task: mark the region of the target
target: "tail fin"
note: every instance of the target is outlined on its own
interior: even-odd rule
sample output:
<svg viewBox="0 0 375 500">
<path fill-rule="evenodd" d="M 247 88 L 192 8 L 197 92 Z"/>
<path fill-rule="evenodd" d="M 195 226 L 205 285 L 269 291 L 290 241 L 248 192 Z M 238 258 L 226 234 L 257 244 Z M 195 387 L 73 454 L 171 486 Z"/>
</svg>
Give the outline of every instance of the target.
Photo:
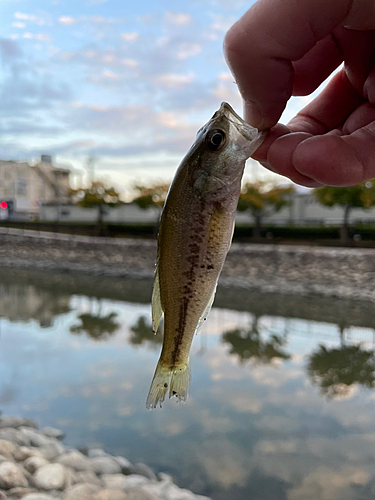
<svg viewBox="0 0 375 500">
<path fill-rule="evenodd" d="M 190 383 L 190 367 L 189 360 L 185 366 L 184 366 L 171 369 L 163 367 L 159 361 L 152 381 L 146 404 L 147 409 L 157 408 L 160 403 L 160 407 L 165 398 L 166 393 L 169 391 L 169 397 L 176 397 L 179 402 L 187 402 Z"/>
</svg>

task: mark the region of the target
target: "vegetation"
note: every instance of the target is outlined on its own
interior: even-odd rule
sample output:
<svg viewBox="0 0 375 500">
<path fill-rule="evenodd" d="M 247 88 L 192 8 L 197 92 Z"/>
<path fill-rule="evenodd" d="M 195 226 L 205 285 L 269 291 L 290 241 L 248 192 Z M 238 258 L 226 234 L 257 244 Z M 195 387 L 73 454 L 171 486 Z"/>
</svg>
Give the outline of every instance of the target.
<svg viewBox="0 0 375 500">
<path fill-rule="evenodd" d="M 100 312 L 97 314 L 85 313 L 78 316 L 81 324 L 70 326 L 70 333 L 79 335 L 83 333 L 95 340 L 103 340 L 114 334 L 120 326 L 115 320 L 118 314 L 113 312 L 101 317 Z"/>
<path fill-rule="evenodd" d="M 110 207 L 112 208 L 119 204 L 119 194 L 114 187 L 107 187 L 102 181 L 95 181 L 87 188 L 81 188 L 77 190 L 72 190 L 71 194 L 72 198 L 76 200 L 77 205 L 86 208 L 93 208 L 97 207 L 98 211 L 98 217 L 97 221 L 100 228 L 102 226 L 103 218 L 105 211 L 105 207 Z"/>
<path fill-rule="evenodd" d="M 343 208 L 343 220 L 341 232 L 341 238 L 344 243 L 349 240 L 349 221 L 350 211 L 354 208 L 368 209 L 375 204 L 375 181 L 368 181 L 349 187 L 331 187 L 327 186 L 315 189 L 314 194 L 318 202 L 329 207 L 339 206 Z"/>
<path fill-rule="evenodd" d="M 375 358 L 374 351 L 365 349 L 359 345 L 350 346 L 342 345 L 338 348 L 330 348 L 320 345 L 318 350 L 312 353 L 307 367 L 308 373 L 313 383 L 320 386 L 322 394 L 332 399 L 345 396 L 350 393 L 351 388 L 357 384 L 361 385 L 367 388 L 375 388 Z"/>
<path fill-rule="evenodd" d="M 249 329 L 236 328 L 223 333 L 222 341 L 231 345 L 230 354 L 236 355 L 241 363 L 251 360 L 265 364 L 270 363 L 276 358 L 286 360 L 291 356 L 282 350 L 287 341 L 279 335 L 272 335 L 266 340 L 262 339 L 258 327 L 258 318 L 255 317 Z"/>
<path fill-rule="evenodd" d="M 130 343 L 134 345 L 141 345 L 145 343 L 153 347 L 160 345 L 162 343 L 163 335 L 159 332 L 158 334 L 154 334 L 151 323 L 146 320 L 145 316 L 140 316 L 137 321 L 136 324 L 131 327 Z M 161 331 L 163 326 L 161 325 Z"/>
<path fill-rule="evenodd" d="M 161 209 L 165 202 L 168 192 L 169 188 L 169 184 L 155 184 L 151 186 L 136 185 L 134 188 L 139 194 L 132 200 L 142 209 L 147 209 L 151 207 L 155 207 Z"/>
<path fill-rule="evenodd" d="M 291 204 L 290 196 L 294 190 L 294 186 L 285 187 L 277 186 L 269 187 L 269 184 L 262 182 L 257 182 L 255 183 L 246 183 L 241 190 L 238 206 L 238 211 L 249 211 L 254 219 L 254 225 L 253 236 L 259 238 L 261 235 L 261 223 L 263 218 L 268 216 Z"/>
</svg>

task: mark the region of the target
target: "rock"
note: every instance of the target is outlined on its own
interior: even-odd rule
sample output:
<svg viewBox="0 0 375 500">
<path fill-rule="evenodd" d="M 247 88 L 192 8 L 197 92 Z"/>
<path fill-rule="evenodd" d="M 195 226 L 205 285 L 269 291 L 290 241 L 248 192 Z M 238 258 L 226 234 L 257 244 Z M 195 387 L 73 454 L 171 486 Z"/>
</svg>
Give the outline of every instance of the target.
<svg viewBox="0 0 375 500">
<path fill-rule="evenodd" d="M 127 477 L 125 475 L 121 474 L 104 474 L 100 477 L 104 483 L 105 487 L 109 489 L 115 489 L 122 490 L 126 488 L 127 481 Z"/>
<path fill-rule="evenodd" d="M 13 455 L 16 461 L 21 462 L 25 461 L 26 459 L 30 457 L 35 456 L 41 457 L 42 456 L 41 452 L 37 449 L 24 446 L 22 446 L 14 450 Z"/>
<path fill-rule="evenodd" d="M 46 446 L 46 445 L 50 444 L 51 440 L 52 439 L 48 437 L 42 434 L 41 434 L 35 430 L 27 427 L 20 427 L 19 431 L 20 430 L 24 436 L 26 436 L 29 440 L 31 445 L 38 447 Z"/>
<path fill-rule="evenodd" d="M 126 491 L 127 495 L 127 500 L 159 500 L 159 497 L 157 497 L 140 488 L 133 488 L 131 489 Z"/>
<path fill-rule="evenodd" d="M 42 493 L 36 492 L 38 493 L 32 493 L 28 494 L 21 499 L 23 500 L 56 500 L 56 497 L 52 496 L 48 494 Z"/>
<path fill-rule="evenodd" d="M 103 486 L 103 482 L 98 478 L 94 472 L 90 471 L 78 471 L 80 472 L 76 472 L 75 476 L 77 484 L 78 483 L 86 483 L 95 484 L 99 486 Z"/>
<path fill-rule="evenodd" d="M 103 457 L 107 456 L 107 453 L 103 450 L 99 448 L 94 448 L 92 449 L 88 449 L 87 456 L 90 458 Z"/>
<path fill-rule="evenodd" d="M 16 446 L 10 441 L 4 440 L 5 439 L 0 439 L 0 454 L 9 458 L 13 458 L 13 455 L 16 450 Z"/>
<path fill-rule="evenodd" d="M 57 457 L 56 462 L 60 463 L 66 466 L 68 466 L 77 471 L 81 471 L 90 469 L 90 464 L 88 458 L 84 456 L 81 452 L 75 451 L 71 453 L 66 453 L 61 455 Z"/>
<path fill-rule="evenodd" d="M 155 474 L 150 467 L 142 463 L 136 463 L 132 468 L 132 474 L 136 474 L 141 475 L 151 480 L 156 481 L 157 481 L 157 478 Z"/>
<path fill-rule="evenodd" d="M 5 440 L 10 441 L 14 444 L 18 446 L 30 446 L 30 441 L 20 430 L 12 428 L 2 428 L 4 429 L 0 429 L 0 440 Z"/>
<path fill-rule="evenodd" d="M 94 495 L 93 496 L 93 500 L 127 500 L 127 494 L 119 490 L 107 489 L 103 490 L 102 490 Z"/>
<path fill-rule="evenodd" d="M 32 474 L 34 474 L 36 470 L 48 464 L 49 463 L 45 458 L 36 456 L 31 456 L 25 460 L 23 464 L 26 470 Z"/>
<path fill-rule="evenodd" d="M 83 484 L 78 484 L 70 487 L 65 490 L 62 500 L 92 500 L 92 494 L 97 492 L 99 490 L 99 486 L 88 483 L 81 483 Z"/>
<path fill-rule="evenodd" d="M 8 491 L 8 495 L 17 499 L 23 498 L 27 494 L 35 492 L 36 491 L 29 488 L 19 487 L 15 487 L 17 488 L 12 488 L 12 489 Z"/>
<path fill-rule="evenodd" d="M 65 434 L 59 429 L 51 427 L 45 427 L 41 429 L 40 432 L 46 436 L 52 438 L 59 439 L 59 440 L 64 438 Z"/>
<path fill-rule="evenodd" d="M 69 467 L 65 466 L 66 474 L 66 482 L 64 488 L 67 488 L 77 483 L 78 482 L 77 479 L 76 474 L 77 474 L 75 470 Z"/>
<path fill-rule="evenodd" d="M 6 497 L 5 493 L 0 490 L 0 500 L 7 500 L 7 495 Z"/>
<path fill-rule="evenodd" d="M 0 455 L 0 463 L 2 463 L 8 461 L 9 461 L 10 457 L 5 457 L 4 455 Z"/>
<path fill-rule="evenodd" d="M 29 427 L 36 429 L 38 428 L 38 426 L 32 419 L 21 417 L 4 416 L 0 417 L 0 429 L 5 428 L 18 428 L 22 426 Z"/>
<path fill-rule="evenodd" d="M 65 453 L 65 446 L 61 443 L 58 441 L 51 441 L 50 443 L 40 448 L 40 451 L 43 457 L 50 461 L 55 459 L 60 455 L 64 453 Z"/>
<path fill-rule="evenodd" d="M 132 473 L 132 469 L 133 467 L 130 461 L 125 458 L 121 456 L 115 456 L 117 457 L 113 457 L 120 466 L 121 467 L 121 471 L 122 473 L 127 475 Z"/>
<path fill-rule="evenodd" d="M 126 482 L 126 489 L 128 489 L 136 487 L 141 487 L 149 483 L 149 480 L 144 476 L 139 475 L 135 474 L 133 474 L 126 477 L 127 481 Z"/>
<path fill-rule="evenodd" d="M 117 461 L 111 457 L 107 456 L 102 457 L 90 458 L 88 460 L 90 467 L 95 473 L 100 475 L 103 474 L 115 474 L 121 472 L 121 468 Z"/>
<path fill-rule="evenodd" d="M 28 485 L 27 479 L 25 477 L 18 466 L 12 462 L 4 462 L 0 464 L 0 488 L 6 489 L 10 489 L 16 487 L 27 487 Z"/>
<path fill-rule="evenodd" d="M 67 474 L 65 468 L 62 464 L 47 464 L 37 470 L 33 478 L 36 487 L 42 489 L 47 490 L 51 490 L 55 489 L 59 490 L 64 488 L 67 478 Z"/>
</svg>

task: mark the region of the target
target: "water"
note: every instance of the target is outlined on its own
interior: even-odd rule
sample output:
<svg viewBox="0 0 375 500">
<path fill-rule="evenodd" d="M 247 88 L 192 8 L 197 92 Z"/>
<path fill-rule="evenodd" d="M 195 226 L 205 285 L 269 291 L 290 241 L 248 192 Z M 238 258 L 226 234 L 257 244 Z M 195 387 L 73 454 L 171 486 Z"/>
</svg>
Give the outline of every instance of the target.
<svg viewBox="0 0 375 500">
<path fill-rule="evenodd" d="M 375 322 L 372 304 L 365 303 L 259 294 L 219 289 L 215 305 L 201 335 L 195 338 L 191 354 L 192 376 L 191 398 L 184 407 L 168 400 L 159 411 L 145 411 L 145 400 L 160 350 L 160 337 L 153 337 L 150 328 L 150 282 L 105 280 L 81 277 L 42 275 L 36 273 L 0 271 L 0 406 L 4 413 L 33 417 L 41 425 L 55 425 L 67 433 L 66 443 L 76 446 L 101 445 L 109 452 L 126 456 L 133 462 L 143 461 L 158 471 L 169 472 L 178 484 L 216 499 L 251 500 L 366 500 L 375 497 L 375 378 L 374 336 Z"/>
</svg>

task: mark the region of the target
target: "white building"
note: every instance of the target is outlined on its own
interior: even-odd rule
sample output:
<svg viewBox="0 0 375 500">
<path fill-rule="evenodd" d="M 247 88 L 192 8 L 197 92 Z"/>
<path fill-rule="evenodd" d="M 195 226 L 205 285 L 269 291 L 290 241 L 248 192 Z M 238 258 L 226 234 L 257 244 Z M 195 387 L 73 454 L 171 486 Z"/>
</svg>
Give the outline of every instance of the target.
<svg viewBox="0 0 375 500">
<path fill-rule="evenodd" d="M 70 171 L 65 168 L 59 168 L 52 165 L 52 161 L 50 155 L 42 155 L 40 162 L 33 166 L 25 162 L 19 163 L 20 162 L 0 160 L 0 218 L 4 219 L 9 217 L 20 218 L 25 218 L 31 216 L 38 216 L 40 212 L 40 208 L 43 204 L 54 202 L 58 204 L 69 202 L 69 177 Z"/>
</svg>

